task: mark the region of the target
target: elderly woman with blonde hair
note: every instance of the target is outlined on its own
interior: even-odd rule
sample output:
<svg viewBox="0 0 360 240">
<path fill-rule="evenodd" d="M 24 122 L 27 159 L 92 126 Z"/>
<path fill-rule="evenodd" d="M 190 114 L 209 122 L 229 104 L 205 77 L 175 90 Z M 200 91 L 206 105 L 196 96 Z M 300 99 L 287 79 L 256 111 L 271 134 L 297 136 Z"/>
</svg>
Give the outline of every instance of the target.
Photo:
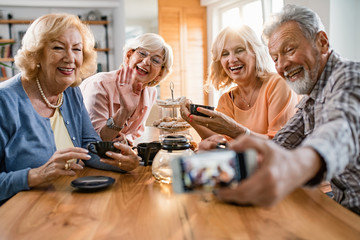
<svg viewBox="0 0 360 240">
<path fill-rule="evenodd" d="M 22 45 L 15 57 L 15 64 L 20 70 L 19 74 L 0 84 L 0 203 L 5 201 L 20 191 L 27 190 L 39 185 L 50 184 L 53 180 L 63 176 L 75 176 L 76 172 L 83 169 L 83 160 L 86 165 L 106 170 L 123 171 L 130 171 L 138 166 L 138 157 L 129 146 L 120 143 L 114 145 L 121 153 L 107 152 L 108 159 L 89 154 L 86 148 L 90 142 L 101 140 L 92 125 L 84 104 L 80 89 L 77 87 L 82 79 L 94 73 L 96 69 L 96 53 L 94 49 L 94 38 L 88 27 L 81 22 L 78 17 L 68 14 L 47 14 L 36 19 L 31 25 L 22 39 Z"/>
<path fill-rule="evenodd" d="M 145 122 L 149 115 L 151 109 L 157 98 L 157 92 L 154 87 L 167 77 L 171 73 L 173 61 L 173 53 L 171 47 L 166 43 L 162 37 L 157 34 L 149 33 L 140 35 L 126 44 L 123 51 L 124 55 L 124 61 L 119 70 L 99 73 L 85 80 L 80 86 L 84 97 L 84 101 L 94 127 L 103 140 L 124 140 L 131 146 L 133 141 L 144 132 Z"/>
<path fill-rule="evenodd" d="M 244 25 L 236 28 L 232 27 L 227 27 L 218 34 L 212 46 L 212 60 L 208 80 L 208 85 L 213 87 L 217 90 L 225 90 L 231 87 L 220 97 L 216 111 L 199 108 L 199 112 L 203 113 L 211 117 L 209 118 L 200 116 L 190 115 L 189 108 L 190 100 L 185 101 L 181 109 L 182 117 L 192 125 L 203 139 L 213 136 L 209 141 L 217 141 L 225 136 L 233 138 L 243 134 L 250 134 L 259 136 L 265 138 L 272 138 L 276 133 L 288 120 L 296 111 L 295 106 L 298 101 L 298 96 L 291 90 L 283 79 L 277 74 L 272 71 L 272 61 L 265 47 L 250 27 Z"/>
</svg>

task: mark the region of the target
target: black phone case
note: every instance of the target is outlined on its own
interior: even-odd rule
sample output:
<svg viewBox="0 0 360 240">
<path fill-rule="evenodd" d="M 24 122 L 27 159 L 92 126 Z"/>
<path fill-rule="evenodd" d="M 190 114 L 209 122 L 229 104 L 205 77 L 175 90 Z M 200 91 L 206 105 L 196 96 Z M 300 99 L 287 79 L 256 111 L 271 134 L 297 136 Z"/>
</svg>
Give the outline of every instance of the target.
<svg viewBox="0 0 360 240">
<path fill-rule="evenodd" d="M 202 105 L 194 104 L 190 104 L 190 113 L 194 115 L 205 117 L 209 117 L 209 116 L 204 114 L 197 111 L 197 108 L 200 107 L 205 108 L 210 110 L 214 110 L 214 107 L 210 106 Z"/>
</svg>

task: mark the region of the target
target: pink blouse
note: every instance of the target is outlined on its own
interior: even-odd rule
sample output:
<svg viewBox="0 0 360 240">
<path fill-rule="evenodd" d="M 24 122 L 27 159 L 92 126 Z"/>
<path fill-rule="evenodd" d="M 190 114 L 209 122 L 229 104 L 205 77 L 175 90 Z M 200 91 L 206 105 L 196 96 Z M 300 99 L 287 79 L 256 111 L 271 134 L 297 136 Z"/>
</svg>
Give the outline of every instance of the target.
<svg viewBox="0 0 360 240">
<path fill-rule="evenodd" d="M 84 99 L 84 103 L 86 107 L 93 125 L 97 133 L 100 135 L 100 131 L 106 124 L 107 119 L 115 114 L 120 107 L 120 101 L 118 87 L 122 87 L 117 85 L 117 75 L 115 70 L 110 72 L 104 72 L 98 73 L 84 80 L 80 86 Z M 126 126 L 121 130 L 121 133 L 126 135 L 126 138 L 131 141 L 141 136 L 145 128 L 145 122 L 149 115 L 152 107 L 156 100 L 157 94 L 155 87 L 146 87 L 141 93 L 139 104 L 133 115 L 129 119 Z"/>
</svg>

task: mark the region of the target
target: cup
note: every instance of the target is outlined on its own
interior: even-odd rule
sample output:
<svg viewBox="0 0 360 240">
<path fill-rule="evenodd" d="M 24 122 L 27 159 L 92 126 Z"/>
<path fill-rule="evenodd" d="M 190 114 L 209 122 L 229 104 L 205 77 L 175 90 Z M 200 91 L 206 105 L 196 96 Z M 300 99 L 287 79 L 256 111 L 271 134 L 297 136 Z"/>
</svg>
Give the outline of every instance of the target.
<svg viewBox="0 0 360 240">
<path fill-rule="evenodd" d="M 157 153 L 161 148 L 161 143 L 157 141 L 152 141 L 154 142 L 144 143 L 139 143 L 136 147 L 132 148 L 135 149 L 136 148 L 138 152 L 138 156 L 140 156 L 141 157 L 143 162 L 144 162 L 144 166 L 147 166 L 152 164 L 152 161 Z"/>
<path fill-rule="evenodd" d="M 115 153 L 120 153 L 121 151 L 113 146 L 113 144 L 116 142 L 110 141 L 97 141 L 95 142 L 90 142 L 87 147 L 87 148 L 90 152 L 98 155 L 99 157 L 104 158 L 109 158 L 105 153 L 108 151 L 117 152 Z"/>
</svg>

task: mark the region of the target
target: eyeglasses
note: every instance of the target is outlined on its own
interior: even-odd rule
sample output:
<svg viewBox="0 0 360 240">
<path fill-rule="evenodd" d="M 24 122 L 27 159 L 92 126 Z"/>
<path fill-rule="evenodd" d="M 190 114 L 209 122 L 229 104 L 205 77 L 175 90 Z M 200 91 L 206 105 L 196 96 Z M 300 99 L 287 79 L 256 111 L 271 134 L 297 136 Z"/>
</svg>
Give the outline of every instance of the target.
<svg viewBox="0 0 360 240">
<path fill-rule="evenodd" d="M 139 48 L 134 50 L 137 52 L 138 56 L 141 59 L 146 59 L 149 55 L 150 57 L 151 64 L 156 67 L 161 67 L 163 64 L 163 60 L 161 56 L 155 55 L 152 56 L 151 57 L 149 52 L 143 49 L 141 49 Z"/>
</svg>

